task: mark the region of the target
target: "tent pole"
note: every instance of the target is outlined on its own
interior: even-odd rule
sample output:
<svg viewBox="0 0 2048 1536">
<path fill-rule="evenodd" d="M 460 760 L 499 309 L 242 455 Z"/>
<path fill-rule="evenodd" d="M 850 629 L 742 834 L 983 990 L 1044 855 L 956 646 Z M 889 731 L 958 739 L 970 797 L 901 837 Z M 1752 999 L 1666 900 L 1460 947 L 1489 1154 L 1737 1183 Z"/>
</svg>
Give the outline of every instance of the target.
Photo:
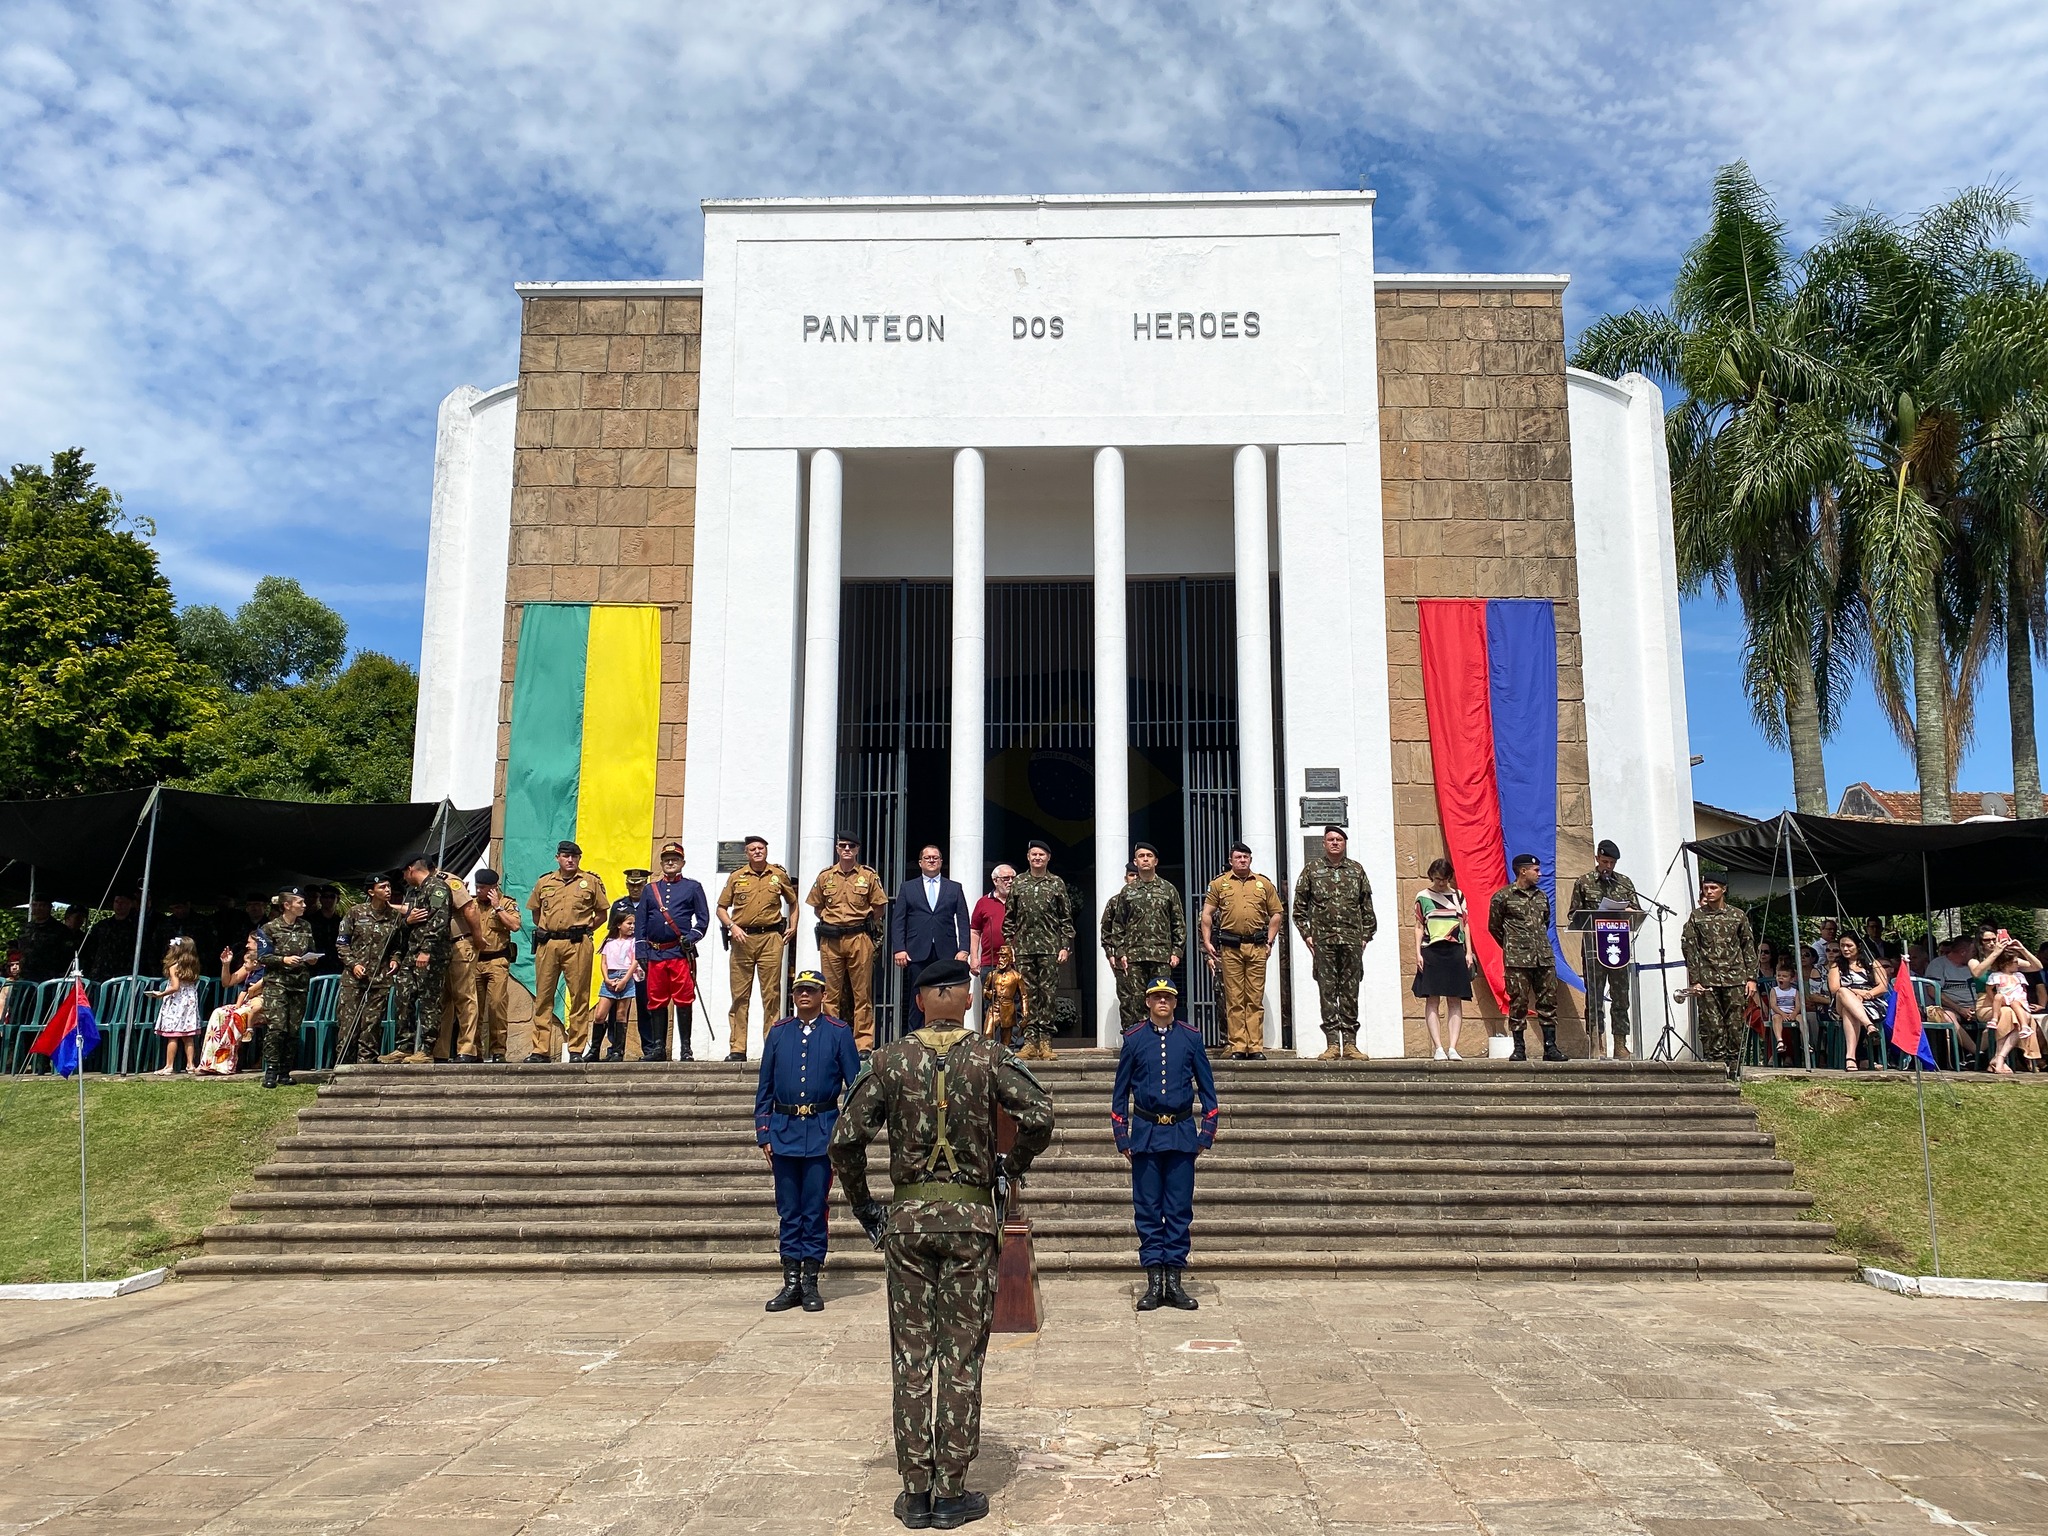
<svg viewBox="0 0 2048 1536">
<path fill-rule="evenodd" d="M 436 870 L 445 869 L 445 856 L 448 812 L 451 808 L 451 801 L 444 796 L 437 811 L 437 822 L 439 826 L 439 839 L 436 862 Z"/>
<path fill-rule="evenodd" d="M 155 785 L 152 789 L 148 804 L 149 832 L 146 843 L 140 902 L 137 913 L 137 932 L 134 946 L 130 975 L 140 975 L 144 941 L 147 929 L 153 866 L 154 841 L 157 830 L 161 785 Z"/>
<path fill-rule="evenodd" d="M 1813 1068 L 1813 1026 L 1809 1011 L 1804 969 L 1805 946 L 1800 924 L 1792 850 L 1785 822 L 1781 819 L 1779 826 L 1780 837 L 1783 842 L 1794 943 L 1794 959 L 1795 981 L 1800 1001 L 1800 1014 L 1802 1055 L 1807 1071 Z"/>
<path fill-rule="evenodd" d="M 1934 1271 L 1937 1278 L 1941 1275 L 1934 1193 L 1931 1170 L 1931 1156 L 1925 1116 L 1924 1095 L 1924 1074 L 1920 1057 L 1915 1053 L 1914 1070 L 1919 1117 L 1920 1138 L 1922 1145 L 1930 1230 L 1930 1241 Z"/>
</svg>

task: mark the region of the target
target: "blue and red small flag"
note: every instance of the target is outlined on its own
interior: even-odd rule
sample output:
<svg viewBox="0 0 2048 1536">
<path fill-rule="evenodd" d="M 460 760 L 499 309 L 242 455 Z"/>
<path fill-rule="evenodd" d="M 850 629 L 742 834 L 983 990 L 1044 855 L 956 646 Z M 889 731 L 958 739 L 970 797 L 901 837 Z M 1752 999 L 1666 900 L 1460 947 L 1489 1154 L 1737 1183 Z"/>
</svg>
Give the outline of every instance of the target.
<svg viewBox="0 0 2048 1536">
<path fill-rule="evenodd" d="M 31 1047 L 32 1053 L 50 1057 L 53 1071 L 65 1078 L 77 1071 L 99 1042 L 100 1034 L 83 981 L 74 977 L 71 988 Z"/>
<path fill-rule="evenodd" d="M 1927 1067 L 1937 1067 L 1908 966 L 1902 961 L 1898 966 L 1886 1007 L 1888 1038 L 1895 1049 L 1910 1057 L 1915 1057 Z"/>
</svg>

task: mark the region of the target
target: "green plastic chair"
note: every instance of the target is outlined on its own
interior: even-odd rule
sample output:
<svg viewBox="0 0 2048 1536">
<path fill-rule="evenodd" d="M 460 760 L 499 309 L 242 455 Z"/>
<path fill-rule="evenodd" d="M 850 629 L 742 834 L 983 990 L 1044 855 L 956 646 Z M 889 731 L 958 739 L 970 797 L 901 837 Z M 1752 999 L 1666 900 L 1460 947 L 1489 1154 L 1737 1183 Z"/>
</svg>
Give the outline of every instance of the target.
<svg viewBox="0 0 2048 1536">
<path fill-rule="evenodd" d="M 92 1001 L 101 1036 L 100 1071 L 129 1075 L 139 1069 L 143 1042 L 152 1035 L 157 1005 L 146 993 L 162 984 L 160 978 L 135 975 L 112 978 L 97 985 Z"/>
<path fill-rule="evenodd" d="M 316 975 L 309 984 L 305 1011 L 298 1044 L 298 1059 L 304 1070 L 320 1069 L 333 1065 L 327 1058 L 333 1047 L 340 982 L 339 974 Z"/>
<path fill-rule="evenodd" d="M 4 1060 L 6 1071 L 11 1074 L 21 1070 L 28 1060 L 30 1047 L 48 1020 L 65 983 L 61 981 L 32 982 L 26 981 L 5 982 L 9 999 L 4 1032 L 0 1030 L 0 1060 Z"/>
</svg>

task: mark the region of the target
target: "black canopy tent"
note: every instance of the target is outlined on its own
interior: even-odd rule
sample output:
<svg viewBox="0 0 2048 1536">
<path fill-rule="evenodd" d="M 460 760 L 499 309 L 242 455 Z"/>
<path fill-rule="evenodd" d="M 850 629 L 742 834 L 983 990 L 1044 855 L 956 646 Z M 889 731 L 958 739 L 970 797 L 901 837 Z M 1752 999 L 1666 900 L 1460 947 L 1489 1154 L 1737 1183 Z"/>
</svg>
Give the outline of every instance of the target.
<svg viewBox="0 0 2048 1536">
<path fill-rule="evenodd" d="M 0 802 L 0 900 L 18 904 L 32 892 L 60 901 L 99 904 L 109 891 L 141 887 L 146 867 L 151 898 L 237 896 L 313 881 L 358 883 L 373 872 L 390 870 L 423 851 L 453 869 L 467 869 L 482 855 L 490 837 L 490 809 L 460 810 L 445 802 L 359 805 L 259 800 L 160 787 L 61 799 Z"/>
<path fill-rule="evenodd" d="M 2048 819 L 1932 825 L 1886 823 L 1789 813 L 1685 846 L 1695 855 L 1726 870 L 1795 880 L 1826 878 L 1847 910 L 1869 914 L 1894 914 L 1994 902 L 2048 907 Z"/>
</svg>

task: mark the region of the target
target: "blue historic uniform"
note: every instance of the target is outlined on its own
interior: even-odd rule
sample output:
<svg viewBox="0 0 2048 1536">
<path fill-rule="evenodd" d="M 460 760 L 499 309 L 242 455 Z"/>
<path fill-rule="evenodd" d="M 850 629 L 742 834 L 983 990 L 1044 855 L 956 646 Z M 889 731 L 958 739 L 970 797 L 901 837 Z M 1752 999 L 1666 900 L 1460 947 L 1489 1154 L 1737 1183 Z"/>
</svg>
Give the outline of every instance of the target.
<svg viewBox="0 0 2048 1536">
<path fill-rule="evenodd" d="M 823 1014 L 808 1024 L 793 1016 L 779 1021 L 767 1032 L 759 1067 L 756 1108 L 756 1140 L 771 1151 L 780 1228 L 780 1252 L 785 1264 L 822 1263 L 827 1251 L 827 1206 L 831 1176 L 827 1151 L 843 1094 L 861 1071 L 853 1032 L 845 1023 Z"/>
<path fill-rule="evenodd" d="M 1117 1148 L 1130 1154 L 1135 1223 L 1140 1241 L 1140 1263 L 1146 1267 L 1184 1268 L 1188 1257 L 1196 1155 L 1214 1143 L 1219 1111 L 1209 1059 L 1199 1030 L 1177 1021 L 1163 1028 L 1147 1019 L 1124 1034 L 1113 1091 L 1111 1117 Z"/>
<path fill-rule="evenodd" d="M 678 997 L 679 971 L 688 970 L 694 997 L 695 947 L 709 929 L 710 911 L 702 885 L 686 875 L 673 880 L 654 879 L 645 886 L 634 909 L 636 954 L 646 973 L 638 988 L 638 1028 L 643 1059 L 659 1060 L 667 1057 L 670 1007 L 680 1008 L 679 1036 L 681 1060 L 692 1058 L 693 1004 Z"/>
</svg>

